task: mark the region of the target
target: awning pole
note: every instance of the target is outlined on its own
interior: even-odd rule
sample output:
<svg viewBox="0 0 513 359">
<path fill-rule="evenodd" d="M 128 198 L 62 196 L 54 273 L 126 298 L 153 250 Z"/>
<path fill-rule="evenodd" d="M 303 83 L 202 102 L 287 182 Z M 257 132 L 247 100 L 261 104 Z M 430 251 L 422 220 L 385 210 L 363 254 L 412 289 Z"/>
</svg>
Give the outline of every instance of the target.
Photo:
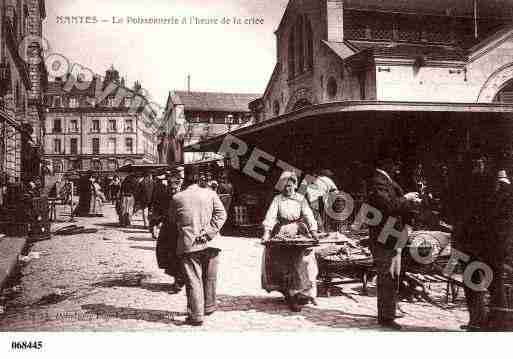
<svg viewBox="0 0 513 359">
<path fill-rule="evenodd" d="M 475 35 L 475 39 L 478 39 L 478 0 L 473 0 L 474 2 L 474 25 Z"/>
</svg>

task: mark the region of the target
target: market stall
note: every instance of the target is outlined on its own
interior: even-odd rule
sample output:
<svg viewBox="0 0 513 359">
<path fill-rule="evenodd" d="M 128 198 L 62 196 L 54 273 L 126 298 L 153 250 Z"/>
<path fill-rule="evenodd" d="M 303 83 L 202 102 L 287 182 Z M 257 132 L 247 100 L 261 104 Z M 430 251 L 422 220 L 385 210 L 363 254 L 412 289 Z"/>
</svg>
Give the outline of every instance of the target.
<svg viewBox="0 0 513 359">
<path fill-rule="evenodd" d="M 492 103 L 487 104 L 355 101 L 351 102 L 336 102 L 313 106 L 277 117 L 231 133 L 232 137 L 220 136 L 209 139 L 184 151 L 220 152 L 228 157 L 237 157 L 236 161 L 228 161 L 240 179 L 239 190 L 258 198 L 262 212 L 254 218 L 253 223 L 260 223 L 273 195 L 275 185 L 285 163 L 301 170 L 302 175 L 311 173 L 312 169 L 327 168 L 334 172 L 334 178 L 339 188 L 350 194 L 357 200 L 365 199 L 365 180 L 372 169 L 372 164 L 381 143 L 386 142 L 394 145 L 402 163 L 399 182 L 406 191 L 422 192 L 427 205 L 413 217 L 414 230 L 450 232 L 450 226 L 453 222 L 451 206 L 461 194 L 449 188 L 459 188 L 470 175 L 472 169 L 469 165 L 471 159 L 484 158 L 493 169 L 501 168 L 512 174 L 513 138 L 512 105 Z M 346 274 L 358 280 L 372 272 L 372 259 L 367 255 L 362 258 L 354 258 L 351 266 L 347 266 L 338 274 Z M 441 256 L 439 266 L 411 267 L 410 271 L 416 274 L 425 270 L 438 277 L 445 256 Z M 254 163 L 256 152 L 258 156 L 258 168 L 247 168 L 250 157 Z M 242 153 L 238 150 L 242 143 L 248 149 Z M 321 263 L 321 276 L 330 270 L 323 270 Z M 448 282 L 452 283 L 453 279 L 445 278 Z M 255 180 L 254 172 L 260 175 Z"/>
</svg>

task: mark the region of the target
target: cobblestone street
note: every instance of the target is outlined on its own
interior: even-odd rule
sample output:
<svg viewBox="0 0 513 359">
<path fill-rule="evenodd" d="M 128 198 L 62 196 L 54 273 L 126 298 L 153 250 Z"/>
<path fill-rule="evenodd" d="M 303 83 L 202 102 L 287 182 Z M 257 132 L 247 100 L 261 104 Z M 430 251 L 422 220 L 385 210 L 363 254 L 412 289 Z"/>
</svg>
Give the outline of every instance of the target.
<svg viewBox="0 0 513 359">
<path fill-rule="evenodd" d="M 322 291 L 317 306 L 309 305 L 300 313 L 291 313 L 277 293 L 268 294 L 260 288 L 260 270 L 262 249 L 257 238 L 224 237 L 218 243 L 223 250 L 218 281 L 218 311 L 206 319 L 204 327 L 194 328 L 184 325 L 186 304 L 185 293 L 168 294 L 173 280 L 157 267 L 155 256 L 155 242 L 141 226 L 142 221 L 136 221 L 134 228 L 118 228 L 113 205 L 105 205 L 106 217 L 77 219 L 77 224 L 98 229 L 97 233 L 66 236 L 53 236 L 51 240 L 35 243 L 31 248 L 31 252 L 39 252 L 39 256 L 22 265 L 20 279 L 4 292 L 0 302 L 5 308 L 4 315 L 0 314 L 0 329 L 6 331 L 76 331 L 85 330 L 106 331 L 121 330 L 208 331 L 294 331 L 377 330 L 375 287 L 371 285 L 368 296 L 360 295 L 361 285 L 344 286 L 341 290 Z M 398 321 L 408 331 L 455 331 L 468 320 L 461 294 L 456 304 L 446 304 L 440 296 L 440 307 L 424 302 L 400 304 L 405 317 Z"/>
</svg>

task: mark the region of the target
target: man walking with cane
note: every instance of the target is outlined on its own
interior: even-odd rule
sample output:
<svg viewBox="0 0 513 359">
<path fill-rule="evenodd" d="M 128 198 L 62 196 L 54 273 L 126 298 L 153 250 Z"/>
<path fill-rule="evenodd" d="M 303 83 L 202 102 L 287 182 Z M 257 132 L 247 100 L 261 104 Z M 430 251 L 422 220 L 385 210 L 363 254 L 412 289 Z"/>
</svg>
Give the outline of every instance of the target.
<svg viewBox="0 0 513 359">
<path fill-rule="evenodd" d="M 204 316 L 212 314 L 216 309 L 216 289 L 218 258 L 220 249 L 209 246 L 209 242 L 217 237 L 227 218 L 227 214 L 223 205 L 217 194 L 209 189 L 204 185 L 193 184 L 184 191 L 178 193 L 173 197 L 170 210 L 172 216 L 175 216 L 178 229 L 177 253 L 180 257 L 185 281 L 188 307 L 188 314 L 187 325 L 199 326 L 203 324 Z"/>
</svg>

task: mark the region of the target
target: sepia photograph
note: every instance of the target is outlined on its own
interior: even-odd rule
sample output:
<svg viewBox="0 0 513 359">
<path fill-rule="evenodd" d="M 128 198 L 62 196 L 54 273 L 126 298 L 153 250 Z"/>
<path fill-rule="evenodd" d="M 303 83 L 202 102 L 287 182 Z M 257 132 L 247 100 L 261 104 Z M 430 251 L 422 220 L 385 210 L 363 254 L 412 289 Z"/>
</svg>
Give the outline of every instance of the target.
<svg viewBox="0 0 513 359">
<path fill-rule="evenodd" d="M 46 341 L 22 333 L 167 333 L 193 335 L 209 333 L 265 333 L 391 335 L 449 333 L 513 332 L 513 0 L 46 0 L 0 0 L 0 337 L 5 336 L 9 352 L 42 351 Z"/>
</svg>

